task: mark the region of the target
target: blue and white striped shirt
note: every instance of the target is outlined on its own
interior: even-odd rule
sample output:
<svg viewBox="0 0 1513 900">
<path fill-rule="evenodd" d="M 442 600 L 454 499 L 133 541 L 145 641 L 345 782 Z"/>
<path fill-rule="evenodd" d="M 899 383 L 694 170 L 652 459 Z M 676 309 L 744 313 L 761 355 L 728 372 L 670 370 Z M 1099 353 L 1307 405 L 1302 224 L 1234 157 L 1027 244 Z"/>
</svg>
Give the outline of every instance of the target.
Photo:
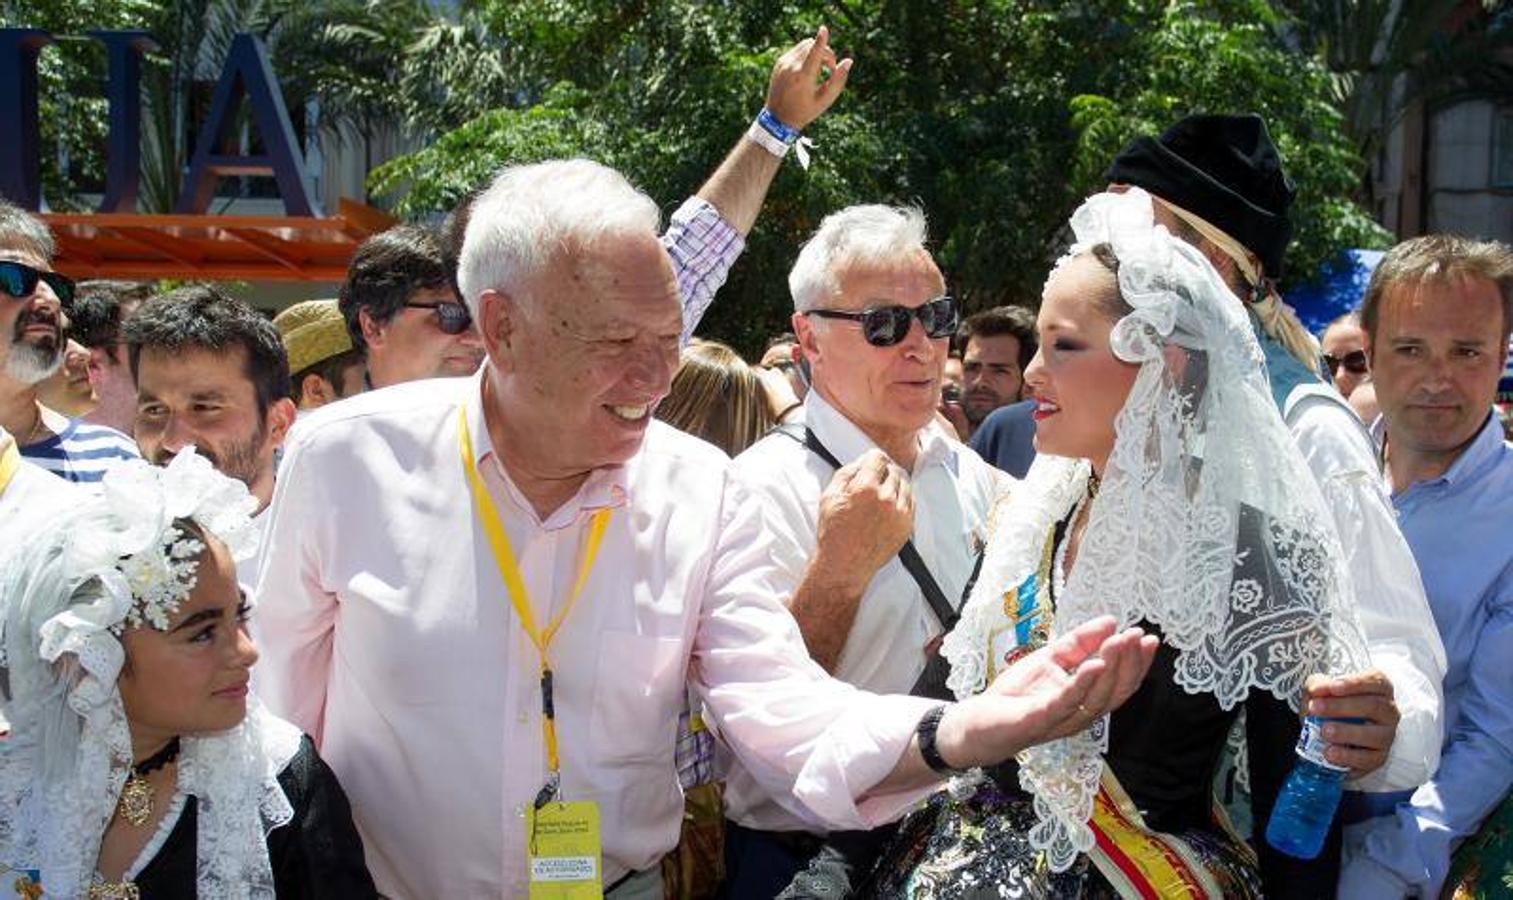
<svg viewBox="0 0 1513 900">
<path fill-rule="evenodd" d="M 134 441 L 126 435 L 109 427 L 86 423 L 79 419 L 71 419 L 63 431 L 46 439 L 19 448 L 22 457 L 62 478 L 79 483 L 98 483 L 111 467 L 122 461 L 140 458 L 140 453 Z"/>
</svg>

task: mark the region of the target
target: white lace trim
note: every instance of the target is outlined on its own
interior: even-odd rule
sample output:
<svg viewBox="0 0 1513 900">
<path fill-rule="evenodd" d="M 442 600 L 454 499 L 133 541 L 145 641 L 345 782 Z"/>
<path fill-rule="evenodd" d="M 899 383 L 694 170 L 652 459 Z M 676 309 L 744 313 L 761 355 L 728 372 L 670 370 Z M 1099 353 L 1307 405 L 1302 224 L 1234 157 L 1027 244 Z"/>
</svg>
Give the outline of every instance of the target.
<svg viewBox="0 0 1513 900">
<path fill-rule="evenodd" d="M 1242 308 L 1200 253 L 1153 225 L 1148 194 L 1133 191 L 1092 197 L 1073 217 L 1077 253 L 1108 242 L 1120 260 L 1120 291 L 1133 310 L 1114 326 L 1110 343 L 1117 356 L 1141 368 L 1116 424 L 1116 440 L 1064 591 L 1058 594 L 1053 636 L 1100 615 L 1112 614 L 1123 626 L 1146 620 L 1161 628 L 1165 642 L 1177 650 L 1175 681 L 1188 693 L 1210 693 L 1228 710 L 1259 688 L 1295 706 L 1304 679 L 1315 672 L 1360 671 L 1368 659 L 1354 611 L 1346 560 L 1322 494 L 1293 443 L 1267 388 L 1262 356 Z M 954 669 L 949 684 L 960 697 L 983 689 L 988 638 L 1006 624 L 1001 593 L 1035 571 L 1050 525 L 1066 513 L 1085 489 L 1087 465 L 1040 457 L 1016 495 L 1020 519 L 993 535 L 981 576 L 957 628 L 942 646 Z M 1055 871 L 1063 871 L 1095 841 L 1087 825 L 1100 779 L 1107 736 L 1107 718 L 1081 734 L 1032 748 L 1019 755 L 1021 784 L 1034 794 L 1038 820 L 1029 837 Z"/>
<path fill-rule="evenodd" d="M 117 684 L 125 653 L 113 630 L 127 621 L 151 577 L 132 585 L 119 561 L 165 545 L 175 519 L 191 518 L 225 543 L 235 559 L 254 549 L 258 534 L 246 515 L 255 504 L 243 485 L 217 473 L 204 458 L 186 451 L 161 470 L 140 463 L 117 468 L 57 525 L 23 543 L 0 572 L 0 663 L 6 667 L 11 696 L 4 713 L 11 723 L 0 779 L 0 862 L 41 872 L 50 895 L 70 897 L 85 892 L 94 877 L 100 845 L 132 763 L 130 731 Z M 287 822 L 293 813 L 277 782 L 277 775 L 299 749 L 300 732 L 268 714 L 252 699 L 244 723 L 221 734 L 183 737 L 176 788 L 199 799 L 197 884 L 201 897 L 272 897 L 272 881 L 264 839 L 266 830 Z"/>
<path fill-rule="evenodd" d="M 197 797 L 197 886 L 200 897 L 272 898 L 275 890 L 266 845 L 266 834 L 290 821 L 294 811 L 277 780 L 279 774 L 297 753 L 302 735 L 296 727 L 270 714 L 259 703 L 249 710 L 247 720 L 237 729 L 215 736 L 186 737 L 179 767 L 179 782 L 184 791 Z"/>
<path fill-rule="evenodd" d="M 956 626 L 943 640 L 941 651 L 951 662 L 947 685 L 959 699 L 980 693 L 986 686 L 990 667 L 987 657 L 989 645 L 985 637 L 1008 621 L 1003 611 L 1004 596 L 1037 572 L 1048 532 L 1084 491 L 1089 468 L 1085 462 L 1039 453 L 993 527 L 978 578 Z"/>
<path fill-rule="evenodd" d="M 266 847 L 266 833 L 291 821 L 293 811 L 276 778 L 298 751 L 301 735 L 297 728 L 267 713 L 258 704 L 241 726 L 215 736 L 184 738 L 173 807 L 129 871 L 132 879 L 157 855 L 181 814 L 185 796 L 197 797 L 197 896 L 223 898 L 273 898 L 273 879 Z M 96 876 L 95 866 L 101 841 L 125 779 L 125 768 L 113 769 L 109 783 L 70 780 L 63 784 L 30 777 L 41 769 L 29 747 L 9 747 L 0 788 L 0 804 L 19 813 L 0 824 L 0 845 L 8 865 L 39 869 L 50 893 L 65 897 L 85 892 Z M 99 753 L 83 753 L 97 744 L 94 740 L 81 741 L 80 779 L 99 772 Z M 94 791 L 80 789 L 89 783 Z"/>
</svg>

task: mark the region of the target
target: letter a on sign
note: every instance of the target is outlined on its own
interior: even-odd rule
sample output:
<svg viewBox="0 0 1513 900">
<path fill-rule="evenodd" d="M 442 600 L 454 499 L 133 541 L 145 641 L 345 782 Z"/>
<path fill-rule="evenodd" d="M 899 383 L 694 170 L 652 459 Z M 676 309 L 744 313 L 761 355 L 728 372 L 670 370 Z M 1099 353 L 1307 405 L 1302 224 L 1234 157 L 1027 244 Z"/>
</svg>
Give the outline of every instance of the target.
<svg viewBox="0 0 1513 900">
<path fill-rule="evenodd" d="M 277 183 L 287 213 L 292 216 L 313 216 L 318 214 L 307 190 L 302 160 L 289 117 L 263 45 L 254 35 L 236 34 L 214 94 L 209 115 L 202 127 L 177 206 L 178 213 L 203 214 L 209 207 L 219 176 L 271 175 Z M 248 156 L 220 153 L 235 126 L 235 109 L 244 96 L 250 104 L 252 118 L 265 148 L 264 156 Z"/>
</svg>

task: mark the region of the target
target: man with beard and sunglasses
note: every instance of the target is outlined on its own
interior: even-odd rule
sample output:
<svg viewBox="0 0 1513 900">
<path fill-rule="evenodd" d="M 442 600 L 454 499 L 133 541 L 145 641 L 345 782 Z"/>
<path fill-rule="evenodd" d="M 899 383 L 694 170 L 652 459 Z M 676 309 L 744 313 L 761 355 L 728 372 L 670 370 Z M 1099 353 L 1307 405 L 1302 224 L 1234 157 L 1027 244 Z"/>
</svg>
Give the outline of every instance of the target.
<svg viewBox="0 0 1513 900">
<path fill-rule="evenodd" d="M 88 483 L 98 482 L 113 464 L 139 455 L 130 438 L 115 430 L 68 417 L 41 404 L 36 387 L 61 367 L 65 350 L 66 312 L 74 296 L 74 282 L 51 269 L 56 246 L 45 223 L 21 209 L 0 199 L 0 426 L 11 434 L 22 457 L 67 480 Z"/>
<path fill-rule="evenodd" d="M 135 433 L 145 457 L 156 465 L 166 465 L 180 450 L 192 445 L 223 474 L 245 483 L 259 503 L 259 513 L 268 506 L 274 490 L 275 457 L 296 417 L 286 353 L 276 326 L 255 309 L 209 285 L 190 285 L 162 294 L 146 302 L 123 326 L 127 352 L 138 393 Z M 259 560 L 255 557 L 238 563 L 240 579 L 251 584 Z"/>
<path fill-rule="evenodd" d="M 735 467 L 766 506 L 765 554 L 778 562 L 777 588 L 790 608 L 811 656 L 830 674 L 870 692 L 906 693 L 919 682 L 936 643 L 954 618 L 987 534 L 988 511 L 1008 480 L 967 448 L 935 420 L 945 363 L 960 317 L 939 270 L 925 247 L 926 219 L 917 209 L 864 204 L 830 214 L 800 252 L 789 279 L 795 310 L 792 321 L 803 356 L 811 362 L 813 385 L 804 402 L 804 423 L 767 436 L 735 459 Z M 785 809 L 737 765 L 727 781 L 727 897 L 774 897 L 820 847 L 822 829 Z"/>
</svg>

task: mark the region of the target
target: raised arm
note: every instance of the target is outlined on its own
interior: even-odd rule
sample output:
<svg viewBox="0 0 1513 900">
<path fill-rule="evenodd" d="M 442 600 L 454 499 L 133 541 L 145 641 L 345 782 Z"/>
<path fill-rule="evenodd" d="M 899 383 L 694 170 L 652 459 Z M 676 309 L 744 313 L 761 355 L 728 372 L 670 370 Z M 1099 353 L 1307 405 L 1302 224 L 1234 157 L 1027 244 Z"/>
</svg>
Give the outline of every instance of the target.
<svg viewBox="0 0 1513 900">
<path fill-rule="evenodd" d="M 671 256 L 684 301 L 683 339 L 686 344 L 744 247 L 744 239 L 752 227 L 783 159 L 743 133 L 727 156 L 694 197 L 689 198 L 673 215 L 663 241 Z M 803 40 L 783 54 L 773 68 L 765 106 L 783 125 L 801 131 L 828 109 L 843 90 L 853 62 L 849 59 L 837 62 L 829 43 L 828 30 L 822 26 L 814 37 Z"/>
<path fill-rule="evenodd" d="M 782 55 L 775 65 L 770 80 L 765 106 L 781 123 L 797 131 L 802 131 L 829 108 L 844 89 L 853 61 L 849 58 L 838 62 L 830 43 L 828 29 L 821 25 L 814 37 L 804 39 Z M 742 235 L 749 234 L 782 159 L 743 135 L 696 195 L 711 204 Z"/>
</svg>

